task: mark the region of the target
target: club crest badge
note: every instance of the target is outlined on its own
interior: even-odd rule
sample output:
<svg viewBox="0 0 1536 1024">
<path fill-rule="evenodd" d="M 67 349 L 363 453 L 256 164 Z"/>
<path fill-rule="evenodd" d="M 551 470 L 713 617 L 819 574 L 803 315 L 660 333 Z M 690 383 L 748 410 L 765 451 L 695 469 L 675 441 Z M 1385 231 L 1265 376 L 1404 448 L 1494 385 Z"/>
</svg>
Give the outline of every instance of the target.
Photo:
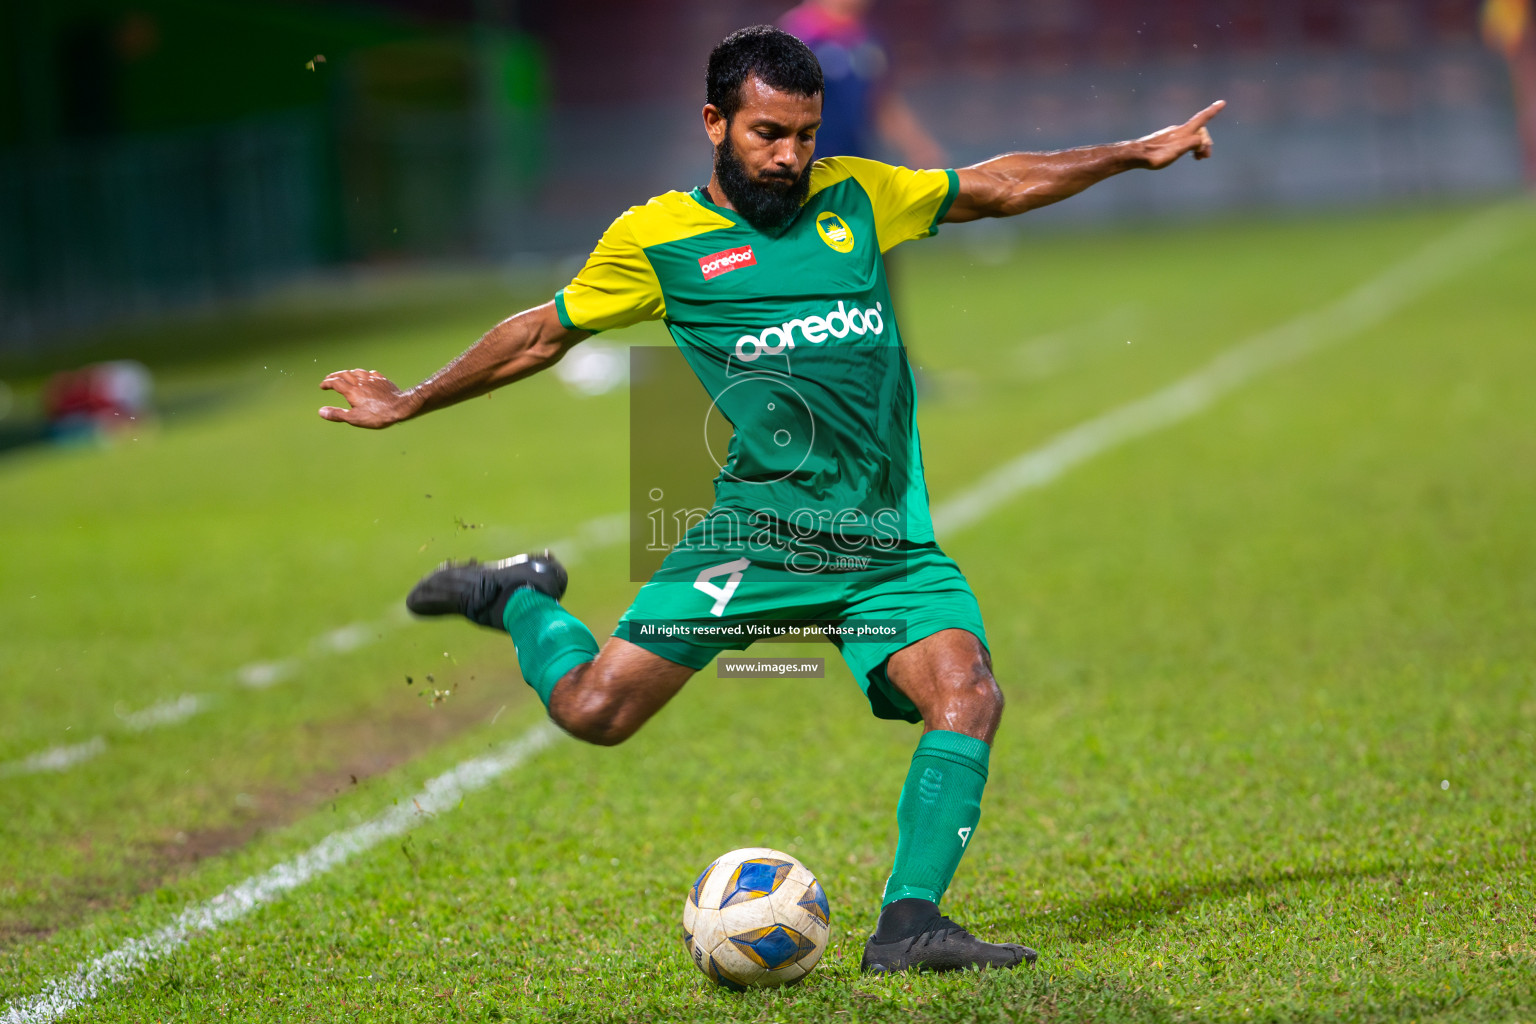
<svg viewBox="0 0 1536 1024">
<path fill-rule="evenodd" d="M 816 228 L 823 241 L 834 250 L 840 253 L 850 253 L 854 247 L 855 241 L 851 228 L 836 214 L 828 211 L 820 214 L 816 221 Z"/>
</svg>

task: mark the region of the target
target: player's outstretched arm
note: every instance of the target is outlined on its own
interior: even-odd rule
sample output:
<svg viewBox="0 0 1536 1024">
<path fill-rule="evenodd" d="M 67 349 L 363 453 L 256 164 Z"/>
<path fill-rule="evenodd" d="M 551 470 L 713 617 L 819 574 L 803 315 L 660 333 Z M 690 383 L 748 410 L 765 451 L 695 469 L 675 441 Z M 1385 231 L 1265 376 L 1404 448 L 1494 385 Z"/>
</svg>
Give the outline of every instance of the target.
<svg viewBox="0 0 1536 1024">
<path fill-rule="evenodd" d="M 981 218 L 1012 216 L 1065 199 L 1111 176 L 1133 168 L 1162 169 L 1189 152 L 1198 160 L 1211 156 L 1212 140 L 1206 125 L 1226 104 L 1218 100 L 1184 123 L 1168 127 L 1136 140 L 1053 152 L 1007 154 L 957 171 L 960 189 L 944 220 L 948 222 L 963 222 Z"/>
<path fill-rule="evenodd" d="M 322 407 L 318 412 L 323 418 L 377 430 L 409 418 L 472 398 L 527 376 L 558 362 L 569 348 L 590 334 L 565 327 L 560 321 L 553 300 L 502 321 L 465 352 L 427 380 L 403 392 L 377 371 L 356 369 L 334 372 L 321 381 L 320 389 L 337 391 L 352 408 Z"/>
</svg>

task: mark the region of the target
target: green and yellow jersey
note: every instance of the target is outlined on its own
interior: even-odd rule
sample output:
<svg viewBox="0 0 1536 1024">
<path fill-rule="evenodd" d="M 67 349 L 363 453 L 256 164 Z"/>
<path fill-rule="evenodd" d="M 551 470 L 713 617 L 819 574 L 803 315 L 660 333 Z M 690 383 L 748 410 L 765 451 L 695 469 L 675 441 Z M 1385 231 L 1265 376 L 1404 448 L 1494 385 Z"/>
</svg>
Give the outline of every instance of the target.
<svg viewBox="0 0 1536 1024">
<path fill-rule="evenodd" d="M 555 297 L 560 320 L 569 328 L 597 332 L 661 318 L 689 364 L 735 432 L 715 483 L 714 517 L 831 534 L 888 549 L 934 542 L 914 414 L 915 393 L 881 259 L 896 244 L 934 234 L 959 189 L 955 171 L 915 171 L 858 158 L 833 158 L 813 163 L 809 196 L 799 215 L 777 235 L 758 230 L 734 212 L 714 205 L 702 189 L 668 193 L 627 211 L 612 223 L 579 275 Z"/>
</svg>

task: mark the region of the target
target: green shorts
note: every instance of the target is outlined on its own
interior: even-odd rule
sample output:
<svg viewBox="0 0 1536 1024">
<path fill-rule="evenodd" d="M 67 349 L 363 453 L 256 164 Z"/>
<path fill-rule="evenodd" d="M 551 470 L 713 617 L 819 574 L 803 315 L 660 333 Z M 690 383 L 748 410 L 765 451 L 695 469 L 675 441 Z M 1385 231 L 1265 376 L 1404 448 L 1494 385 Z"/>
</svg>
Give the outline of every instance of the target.
<svg viewBox="0 0 1536 1024">
<path fill-rule="evenodd" d="M 815 622 L 828 624 L 827 635 L 840 651 L 878 717 L 918 722 L 922 717 L 911 701 L 892 683 L 885 669 L 888 658 L 902 648 L 950 627 L 967 630 L 988 646 L 978 603 L 957 564 L 934 545 L 905 548 L 902 559 L 882 568 L 809 576 L 718 551 L 675 549 L 640 591 L 612 634 L 673 662 L 700 670 L 723 651 L 747 649 L 772 624 Z"/>
</svg>

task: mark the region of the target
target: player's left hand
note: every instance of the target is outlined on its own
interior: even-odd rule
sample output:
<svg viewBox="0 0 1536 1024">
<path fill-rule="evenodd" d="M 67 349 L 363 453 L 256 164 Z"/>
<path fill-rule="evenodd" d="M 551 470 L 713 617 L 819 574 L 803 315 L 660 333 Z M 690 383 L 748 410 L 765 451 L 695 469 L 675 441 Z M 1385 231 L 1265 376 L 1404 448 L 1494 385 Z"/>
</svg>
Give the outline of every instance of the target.
<svg viewBox="0 0 1536 1024">
<path fill-rule="evenodd" d="M 408 417 L 412 411 L 409 397 L 403 393 L 387 378 L 375 371 L 359 368 L 331 373 L 320 383 L 320 389 L 336 391 L 351 405 L 350 409 L 328 406 L 320 408 L 319 415 L 323 418 L 370 429 L 381 429 Z"/>
<path fill-rule="evenodd" d="M 1197 160 L 1211 156 L 1213 143 L 1212 138 L 1206 126 L 1226 105 L 1225 100 L 1218 100 L 1195 115 L 1183 124 L 1170 126 L 1139 139 L 1149 169 L 1160 169 L 1169 165 L 1186 153 L 1192 152 Z"/>
</svg>

